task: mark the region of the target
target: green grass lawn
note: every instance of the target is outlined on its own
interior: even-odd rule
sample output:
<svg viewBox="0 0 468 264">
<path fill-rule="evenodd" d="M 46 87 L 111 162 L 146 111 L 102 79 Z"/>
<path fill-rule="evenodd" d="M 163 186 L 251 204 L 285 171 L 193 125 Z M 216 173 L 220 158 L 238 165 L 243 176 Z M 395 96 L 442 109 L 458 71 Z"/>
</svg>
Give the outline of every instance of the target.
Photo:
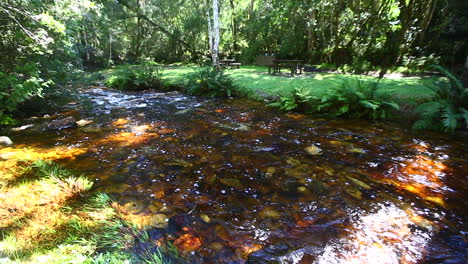
<svg viewBox="0 0 468 264">
<path fill-rule="evenodd" d="M 306 73 L 294 77 L 290 77 L 287 70 L 283 70 L 282 75 L 274 75 L 268 74 L 268 67 L 262 66 L 252 66 L 243 66 L 239 69 L 226 70 L 225 73 L 233 79 L 235 85 L 252 98 L 258 98 L 264 95 L 283 97 L 288 97 L 292 96 L 296 88 L 305 88 L 310 95 L 316 96 L 320 96 L 321 94 L 333 92 L 333 89 L 338 87 L 345 82 L 355 82 L 360 79 L 363 82 L 376 82 L 378 78 L 370 76 L 360 75 L 329 73 Z M 380 92 L 391 93 L 396 90 L 399 96 L 404 98 L 407 93 L 409 98 L 417 94 L 425 98 L 430 98 L 435 94 L 428 86 L 433 85 L 436 79 L 428 77 L 405 77 L 403 78 L 385 78 L 381 80 L 378 87 Z M 187 66 L 164 66 L 163 73 L 163 79 L 167 84 L 183 86 L 187 79 L 187 75 L 201 68 L 192 64 Z M 140 67 L 135 65 L 123 65 L 100 72 L 107 77 L 116 70 L 128 67 Z"/>
<path fill-rule="evenodd" d="M 305 73 L 301 75 L 293 77 L 286 76 L 286 74 L 280 76 L 268 74 L 268 67 L 258 66 L 242 66 L 240 69 L 226 70 L 226 74 L 232 77 L 235 85 L 239 87 L 248 94 L 255 96 L 259 92 L 274 96 L 291 96 L 296 88 L 307 87 L 309 93 L 316 95 L 327 92 L 340 85 L 345 81 L 358 79 L 365 82 L 370 81 L 378 81 L 376 77 L 360 75 L 325 73 Z M 422 94 L 432 94 L 432 90 L 426 87 L 434 83 L 434 78 L 410 77 L 405 78 L 385 79 L 381 80 L 379 88 L 383 90 L 399 90 L 401 95 L 406 90 L 410 93 L 417 91 Z M 186 75 L 195 71 L 200 67 L 194 66 L 178 66 L 176 67 L 166 67 L 163 72 L 163 79 L 169 83 L 174 84 L 184 83 Z M 282 71 L 286 73 L 287 69 Z"/>
</svg>

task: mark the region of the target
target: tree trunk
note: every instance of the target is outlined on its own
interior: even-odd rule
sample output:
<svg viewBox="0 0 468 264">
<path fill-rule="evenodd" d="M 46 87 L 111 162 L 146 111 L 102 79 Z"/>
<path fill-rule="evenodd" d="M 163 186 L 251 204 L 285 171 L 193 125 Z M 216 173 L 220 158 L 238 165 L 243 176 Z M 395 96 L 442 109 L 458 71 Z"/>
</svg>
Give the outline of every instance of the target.
<svg viewBox="0 0 468 264">
<path fill-rule="evenodd" d="M 213 35 L 212 24 L 211 17 L 209 9 L 210 11 L 210 9 L 206 0 L 205 1 L 206 14 L 207 18 L 208 28 L 209 46 L 210 54 L 213 55 Z M 213 57 L 212 55 L 212 59 L 213 61 Z"/>
<path fill-rule="evenodd" d="M 248 16 L 248 20 L 250 21 L 252 19 L 253 15 L 254 8 L 255 4 L 255 0 L 251 0 L 250 5 L 249 3 Z"/>
<path fill-rule="evenodd" d="M 141 36 L 141 22 L 140 11 L 141 7 L 140 0 L 137 0 L 137 26 L 136 33 L 135 50 L 134 52 L 135 58 L 138 62 L 138 60 L 140 56 Z"/>
<path fill-rule="evenodd" d="M 238 48 L 237 41 L 237 27 L 236 14 L 235 9 L 234 0 L 230 0 L 231 13 L 232 17 L 232 22 L 231 20 L 232 25 L 233 43 L 233 52 L 236 53 Z"/>
<path fill-rule="evenodd" d="M 85 46 L 86 54 L 86 63 L 89 63 L 91 58 L 90 57 L 89 46 L 87 38 L 86 28 L 87 27 L 83 26 L 83 38 Z M 84 25 L 84 22 L 83 23 Z"/>
<path fill-rule="evenodd" d="M 109 34 L 109 57 L 108 66 L 111 66 L 113 64 L 112 61 L 112 36 L 110 32 Z"/>
<path fill-rule="evenodd" d="M 462 75 L 462 82 L 465 88 L 468 88 L 468 56 L 467 54 L 464 66 L 464 69 Z"/>
<path fill-rule="evenodd" d="M 219 21 L 219 17 L 218 0 L 213 0 L 213 48 L 212 52 L 213 62 L 213 66 L 217 69 L 219 69 L 219 50 L 220 34 L 219 29 L 220 31 Z"/>
</svg>

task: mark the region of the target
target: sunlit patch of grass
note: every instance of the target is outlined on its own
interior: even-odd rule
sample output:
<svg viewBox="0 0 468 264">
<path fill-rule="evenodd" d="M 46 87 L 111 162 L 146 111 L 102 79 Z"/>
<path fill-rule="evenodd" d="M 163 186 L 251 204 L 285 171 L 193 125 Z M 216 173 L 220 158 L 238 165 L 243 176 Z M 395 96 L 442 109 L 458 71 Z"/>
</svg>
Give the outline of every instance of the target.
<svg viewBox="0 0 468 264">
<path fill-rule="evenodd" d="M 133 231 L 121 221 L 116 212 L 110 205 L 110 199 L 106 194 L 100 193 L 93 194 L 89 192 L 93 183 L 84 176 L 76 176 L 70 171 L 47 161 L 37 161 L 30 164 L 25 170 L 34 175 L 31 179 L 8 185 L 2 187 L 0 195 L 0 262 L 4 263 L 130 263 L 131 255 L 125 250 L 132 247 L 135 237 Z"/>
</svg>

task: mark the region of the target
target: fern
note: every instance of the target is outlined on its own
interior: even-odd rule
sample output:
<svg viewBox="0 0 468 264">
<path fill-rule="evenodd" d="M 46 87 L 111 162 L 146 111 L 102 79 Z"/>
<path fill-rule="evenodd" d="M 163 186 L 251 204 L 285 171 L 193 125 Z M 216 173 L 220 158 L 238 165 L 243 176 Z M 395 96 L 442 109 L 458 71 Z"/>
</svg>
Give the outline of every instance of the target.
<svg viewBox="0 0 468 264">
<path fill-rule="evenodd" d="M 398 104 L 382 96 L 379 96 L 377 92 L 379 84 L 378 82 L 368 82 L 358 79 L 354 79 L 352 80 L 344 80 L 341 86 L 338 87 L 323 95 L 314 97 L 310 96 L 306 98 L 309 105 L 310 105 L 314 112 L 327 114 L 333 116 L 338 116 L 354 118 L 385 119 L 389 117 L 391 112 L 399 109 Z"/>
<path fill-rule="evenodd" d="M 467 99 L 467 89 L 464 88 L 461 81 L 457 77 L 441 66 L 437 65 L 433 65 L 432 67 L 442 73 L 449 79 L 449 83 L 442 83 L 441 81 L 437 87 L 432 87 L 436 94 L 432 101 L 424 103 L 415 108 L 415 112 L 419 118 L 413 125 L 413 129 L 418 130 L 434 130 L 452 133 L 459 128 L 468 128 Z"/>
<path fill-rule="evenodd" d="M 197 95 L 203 95 L 211 97 L 229 97 L 235 94 L 237 88 L 234 85 L 232 79 L 228 76 L 223 73 L 225 72 L 209 67 L 207 67 L 193 73 L 188 76 L 188 81 L 186 85 L 188 94 Z"/>
<path fill-rule="evenodd" d="M 462 81 L 453 74 L 447 69 L 439 65 L 431 65 L 431 69 L 432 68 L 439 71 L 441 73 L 448 78 L 451 84 L 452 88 L 458 90 L 458 93 L 461 94 L 465 89 L 463 86 Z"/>
<path fill-rule="evenodd" d="M 456 110 L 452 104 L 448 104 L 447 106 L 443 108 L 442 121 L 444 127 L 444 131 L 448 132 L 452 132 L 456 129 L 458 124 L 458 120 L 460 117 L 460 115 Z"/>
</svg>

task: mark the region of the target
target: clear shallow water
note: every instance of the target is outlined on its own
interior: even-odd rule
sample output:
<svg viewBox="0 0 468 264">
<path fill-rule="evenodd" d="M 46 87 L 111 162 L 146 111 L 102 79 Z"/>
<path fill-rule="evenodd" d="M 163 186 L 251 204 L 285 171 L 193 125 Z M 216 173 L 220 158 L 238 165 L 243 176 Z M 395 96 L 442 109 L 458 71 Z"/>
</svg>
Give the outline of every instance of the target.
<svg viewBox="0 0 468 264">
<path fill-rule="evenodd" d="M 61 163 L 94 178 L 97 188 L 112 195 L 126 219 L 146 229 L 153 241 L 172 241 L 189 262 L 212 263 L 463 263 L 466 258 L 466 188 L 467 163 L 466 144 L 436 136 L 416 135 L 388 124 L 359 121 L 314 119 L 298 114 L 284 114 L 262 104 L 242 99 L 216 100 L 185 96 L 178 93 L 123 93 L 97 88 L 83 90 L 83 96 L 90 100 L 90 111 L 82 113 L 73 108 L 53 118 L 70 115 L 94 122 L 81 128 L 53 132 L 43 130 L 49 120 L 32 120 L 33 128 L 9 134 L 18 148 L 26 146 L 37 151 L 64 150 L 81 150 L 60 158 Z"/>
</svg>

